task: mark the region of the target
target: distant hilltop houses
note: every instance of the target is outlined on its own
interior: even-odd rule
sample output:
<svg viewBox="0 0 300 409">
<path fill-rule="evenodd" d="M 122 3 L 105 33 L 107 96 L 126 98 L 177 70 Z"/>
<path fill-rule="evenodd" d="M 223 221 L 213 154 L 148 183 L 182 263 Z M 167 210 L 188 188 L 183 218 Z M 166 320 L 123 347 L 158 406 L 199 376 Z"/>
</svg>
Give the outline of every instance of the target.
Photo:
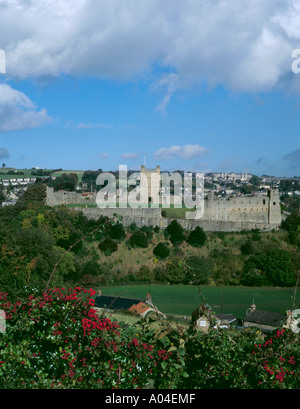
<svg viewBox="0 0 300 409">
<path fill-rule="evenodd" d="M 3 187 L 16 186 L 26 186 L 29 184 L 34 183 L 36 182 L 36 178 L 15 178 L 11 177 L 13 178 L 1 179 L 0 180 L 0 187 L 3 186 Z"/>
</svg>

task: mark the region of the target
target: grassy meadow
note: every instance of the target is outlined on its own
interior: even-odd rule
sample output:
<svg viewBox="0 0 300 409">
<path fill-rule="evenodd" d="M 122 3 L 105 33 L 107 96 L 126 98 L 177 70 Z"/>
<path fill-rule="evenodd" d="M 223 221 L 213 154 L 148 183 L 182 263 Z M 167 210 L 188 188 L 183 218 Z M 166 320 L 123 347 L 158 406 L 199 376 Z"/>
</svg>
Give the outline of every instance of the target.
<svg viewBox="0 0 300 409">
<path fill-rule="evenodd" d="M 243 318 L 247 309 L 252 303 L 254 299 L 257 309 L 276 312 L 285 314 L 287 310 L 292 308 L 292 299 L 294 292 L 294 288 L 267 288 L 261 287 L 257 288 L 247 287 L 220 287 L 204 286 L 200 288 L 205 302 L 211 306 L 212 310 L 218 313 L 222 313 L 222 299 L 223 301 L 223 313 L 232 313 L 238 318 Z M 198 287 L 186 285 L 169 285 L 146 284 L 142 285 L 108 286 L 110 287 L 101 286 L 102 294 L 132 298 L 144 300 L 149 291 L 153 302 L 162 313 L 173 315 L 182 315 L 190 318 L 191 314 L 201 302 L 201 298 Z M 298 292 L 296 298 L 296 304 L 300 306 L 300 297 Z"/>
</svg>

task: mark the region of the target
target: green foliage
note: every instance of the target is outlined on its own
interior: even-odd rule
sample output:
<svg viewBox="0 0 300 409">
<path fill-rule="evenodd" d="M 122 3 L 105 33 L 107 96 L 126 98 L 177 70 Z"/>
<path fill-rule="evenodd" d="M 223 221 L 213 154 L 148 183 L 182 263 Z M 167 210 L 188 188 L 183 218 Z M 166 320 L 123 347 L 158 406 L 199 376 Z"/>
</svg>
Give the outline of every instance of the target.
<svg viewBox="0 0 300 409">
<path fill-rule="evenodd" d="M 114 240 L 113 241 L 110 237 L 106 237 L 99 245 L 99 249 L 107 255 L 111 255 L 112 253 L 117 251 L 118 247 L 118 242 Z"/>
<path fill-rule="evenodd" d="M 136 231 L 138 228 L 136 224 L 137 223 L 132 222 L 130 225 L 129 231 L 132 232 Z"/>
<path fill-rule="evenodd" d="M 43 185 L 30 185 L 26 191 L 29 192 L 20 204 L 0 209 L 0 248 L 3 248 L 3 256 L 0 260 L 0 278 L 1 288 L 12 294 L 19 294 L 26 285 L 34 287 L 45 287 L 55 266 L 56 270 L 53 279 L 58 284 L 67 283 L 79 278 L 78 276 L 87 254 L 83 237 L 87 237 L 91 240 L 96 239 L 92 233 L 94 229 L 104 230 L 104 224 L 107 220 L 90 221 L 80 212 L 75 211 L 63 206 L 56 208 L 47 208 L 40 199 L 40 194 L 45 191 Z"/>
<path fill-rule="evenodd" d="M 187 242 L 191 245 L 195 247 L 202 247 L 205 242 L 206 242 L 207 238 L 205 233 L 201 227 L 198 226 L 188 234 Z"/>
<path fill-rule="evenodd" d="M 195 256 L 191 256 L 187 258 L 186 259 L 186 265 L 188 266 L 189 270 L 189 274 L 190 280 L 194 285 L 198 285 L 207 284 L 213 267 L 211 261 L 206 259 L 202 257 Z"/>
<path fill-rule="evenodd" d="M 160 259 L 165 259 L 169 256 L 170 252 L 170 250 L 164 243 L 160 242 L 154 247 L 153 251 L 154 255 Z"/>
<path fill-rule="evenodd" d="M 207 258 L 207 260 L 211 265 L 211 280 L 218 285 L 239 285 L 240 283 L 239 279 L 240 271 L 243 267 L 243 261 L 240 255 L 234 254 L 230 249 L 226 249 L 222 248 L 213 249 Z"/>
<path fill-rule="evenodd" d="M 27 189 L 21 197 L 17 202 L 17 206 L 19 207 L 23 207 L 24 208 L 29 205 L 33 208 L 37 208 L 42 206 L 45 204 L 46 194 L 46 187 L 45 185 L 41 183 L 36 183 L 38 184 L 30 184 L 27 188 Z"/>
<path fill-rule="evenodd" d="M 286 192 L 293 192 L 299 190 L 300 190 L 300 181 L 295 179 L 281 179 L 280 182 L 279 186 L 281 191 Z"/>
<path fill-rule="evenodd" d="M 216 329 L 189 339 L 186 345 L 186 369 L 189 374 L 189 382 L 194 388 L 215 389 L 288 389 L 298 388 L 299 382 L 297 375 L 299 371 L 299 362 L 294 358 L 299 350 L 298 337 L 290 331 L 284 330 L 275 330 L 266 337 L 258 331 L 246 332 L 223 330 Z"/>
<path fill-rule="evenodd" d="M 139 388 L 172 389 L 300 389 L 300 369 L 299 362 L 300 350 L 299 335 L 281 327 L 264 335 L 255 329 L 248 331 L 226 330 L 219 328 L 212 328 L 206 333 L 191 328 L 174 327 L 167 321 L 161 321 L 154 316 L 142 319 L 131 325 L 115 322 L 97 314 L 94 308 L 94 290 L 77 287 L 68 289 L 56 288 L 43 292 L 31 292 L 16 301 L 12 301 L 4 294 L 0 293 L 0 307 L 6 313 L 6 334 L 0 334 L 0 389 L 135 389 Z"/>
<path fill-rule="evenodd" d="M 118 240 L 123 240 L 125 236 L 125 230 L 123 226 L 120 222 L 118 222 L 114 224 L 108 224 L 107 227 L 107 233 L 111 239 Z"/>
<path fill-rule="evenodd" d="M 241 281 L 243 285 L 258 286 L 262 285 L 285 286 L 291 286 L 295 285 L 296 281 L 295 273 L 291 261 L 291 255 L 287 251 L 281 250 L 271 250 L 264 253 L 250 256 L 248 260 L 245 263 L 242 274 Z"/>
<path fill-rule="evenodd" d="M 169 234 L 170 238 L 170 242 L 171 241 L 173 245 L 178 245 L 182 243 L 185 239 L 184 231 L 181 225 L 180 225 L 176 219 L 173 219 L 169 224 L 166 229 L 166 233 Z"/>
<path fill-rule="evenodd" d="M 248 240 L 246 242 L 242 244 L 240 248 L 242 255 L 249 255 L 254 253 L 255 249 L 253 245 L 252 241 Z"/>
<path fill-rule="evenodd" d="M 261 178 L 255 175 L 252 175 L 251 179 L 249 181 L 252 185 L 259 186 L 261 182 Z"/>
<path fill-rule="evenodd" d="M 81 183 L 83 183 L 87 185 L 87 190 L 89 191 L 92 189 L 96 189 L 96 181 L 98 176 L 101 172 L 101 170 L 97 171 L 85 171 L 82 176 Z"/>
<path fill-rule="evenodd" d="M 250 186 L 252 185 L 241 185 L 243 186 L 239 186 L 238 189 L 241 193 L 246 195 L 248 194 L 252 194 L 254 189 L 255 189 L 254 185 Z"/>
<path fill-rule="evenodd" d="M 65 173 L 60 176 L 56 177 L 56 179 L 49 182 L 49 186 L 53 187 L 55 191 L 62 190 L 71 191 L 75 191 L 78 183 L 78 178 L 77 174 L 73 173 L 69 174 Z"/>
<path fill-rule="evenodd" d="M 130 240 L 130 245 L 131 243 L 132 247 L 136 247 L 147 248 L 149 243 L 149 241 L 146 233 L 140 230 L 137 230 L 131 235 Z"/>
<path fill-rule="evenodd" d="M 154 281 L 155 275 L 153 271 L 147 266 L 143 265 L 144 266 L 141 266 L 136 275 L 136 279 L 139 281 L 150 281 L 148 282 Z"/>
<path fill-rule="evenodd" d="M 189 277 L 189 270 L 184 259 L 180 257 L 175 257 L 173 258 L 168 260 L 166 264 L 166 270 L 167 278 L 170 283 L 171 284 L 188 283 Z"/>
<path fill-rule="evenodd" d="M 151 240 L 153 236 L 153 226 L 147 226 L 145 225 L 141 227 L 141 231 L 145 233 L 149 241 L 151 241 Z"/>
<path fill-rule="evenodd" d="M 300 248 L 300 215 L 299 211 L 293 211 L 282 223 L 281 225 L 282 229 L 288 232 L 288 238 L 291 243 L 296 245 Z"/>
</svg>

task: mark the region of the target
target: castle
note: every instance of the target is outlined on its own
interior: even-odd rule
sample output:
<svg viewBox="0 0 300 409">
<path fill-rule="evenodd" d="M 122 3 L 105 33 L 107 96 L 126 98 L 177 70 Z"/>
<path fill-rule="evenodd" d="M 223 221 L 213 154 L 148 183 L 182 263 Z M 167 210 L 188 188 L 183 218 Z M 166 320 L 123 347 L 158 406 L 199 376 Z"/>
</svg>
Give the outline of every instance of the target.
<svg viewBox="0 0 300 409">
<path fill-rule="evenodd" d="M 178 220 L 185 229 L 191 230 L 198 226 L 202 227 L 205 231 L 236 231 L 256 229 L 263 231 L 278 229 L 281 223 L 281 213 L 279 193 L 278 190 L 269 189 L 266 195 L 260 196 L 251 195 L 225 198 L 215 197 L 214 193 L 210 191 L 204 197 L 204 210 L 200 219 L 180 219 Z M 140 227 L 147 225 L 158 226 L 165 229 L 171 220 L 162 216 L 162 209 L 163 201 L 161 193 L 161 175 L 159 166 L 154 169 L 147 169 L 143 165 L 141 168 L 140 190 L 142 198 L 146 198 L 147 206 L 134 208 L 130 207 L 117 208 L 81 207 L 78 208 L 90 219 L 98 219 L 101 215 L 111 217 L 117 214 L 122 217 L 122 223 L 127 226 L 134 222 Z M 46 205 L 53 206 L 63 204 L 96 204 L 96 194 L 82 194 L 74 192 L 68 192 L 62 191 L 54 192 L 53 188 L 47 187 L 47 192 Z M 177 197 L 173 196 L 173 203 Z"/>
</svg>

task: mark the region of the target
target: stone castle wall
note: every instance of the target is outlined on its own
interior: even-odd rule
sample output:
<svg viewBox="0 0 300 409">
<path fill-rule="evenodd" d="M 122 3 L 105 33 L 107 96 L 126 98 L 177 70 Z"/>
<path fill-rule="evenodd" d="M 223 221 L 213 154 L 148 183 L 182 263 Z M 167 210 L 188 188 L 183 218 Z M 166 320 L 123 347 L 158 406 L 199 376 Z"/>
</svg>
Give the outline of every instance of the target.
<svg viewBox="0 0 300 409">
<path fill-rule="evenodd" d="M 95 202 L 95 195 L 89 196 L 91 195 L 83 195 L 75 192 L 61 191 L 54 192 L 54 188 L 47 187 L 46 190 L 46 204 L 49 206 L 55 206 L 63 204 L 94 204 Z"/>
<path fill-rule="evenodd" d="M 101 216 L 105 216 L 112 218 L 116 215 L 121 216 L 123 225 L 127 227 L 134 223 L 139 227 L 146 226 L 158 226 L 163 229 L 167 227 L 169 223 L 174 219 L 170 218 L 161 217 L 161 209 L 154 209 L 150 208 L 142 209 L 113 209 L 105 208 L 107 209 L 93 208 L 74 208 L 77 210 L 82 211 L 89 220 L 96 220 Z M 269 224 L 245 221 L 247 222 L 239 221 L 235 222 L 231 221 L 226 221 L 216 220 L 212 221 L 200 219 L 196 220 L 176 219 L 182 226 L 186 230 L 192 230 L 198 226 L 202 228 L 206 231 L 216 231 L 232 232 L 245 230 L 258 229 L 261 231 L 268 231 L 279 228 L 278 224 Z"/>
<path fill-rule="evenodd" d="M 214 198 L 211 193 L 205 201 L 203 220 L 212 221 L 219 221 L 239 223 L 281 224 L 281 212 L 279 195 L 277 191 L 269 191 L 267 196 L 254 196 L 232 197 L 224 199 L 222 198 Z"/>
<path fill-rule="evenodd" d="M 206 231 L 237 231 L 255 229 L 266 231 L 276 229 L 281 225 L 281 215 L 279 195 L 277 191 L 271 191 L 265 196 L 250 196 L 225 198 L 214 198 L 212 194 L 208 195 L 204 202 L 204 213 L 202 218 L 197 220 L 177 219 L 185 229 L 191 230 L 198 226 L 202 227 Z M 111 218 L 116 214 L 122 217 L 122 223 L 126 226 L 130 226 L 131 223 L 135 223 L 138 227 L 147 226 L 158 226 L 165 229 L 172 219 L 162 217 L 161 212 L 162 208 L 120 208 L 74 207 L 78 210 L 82 211 L 88 219 L 97 219 L 102 215 Z M 47 188 L 47 198 L 46 202 L 49 206 L 53 206 L 63 204 L 90 204 L 95 203 L 95 197 L 87 198 L 75 192 L 54 192 L 52 188 Z"/>
</svg>

